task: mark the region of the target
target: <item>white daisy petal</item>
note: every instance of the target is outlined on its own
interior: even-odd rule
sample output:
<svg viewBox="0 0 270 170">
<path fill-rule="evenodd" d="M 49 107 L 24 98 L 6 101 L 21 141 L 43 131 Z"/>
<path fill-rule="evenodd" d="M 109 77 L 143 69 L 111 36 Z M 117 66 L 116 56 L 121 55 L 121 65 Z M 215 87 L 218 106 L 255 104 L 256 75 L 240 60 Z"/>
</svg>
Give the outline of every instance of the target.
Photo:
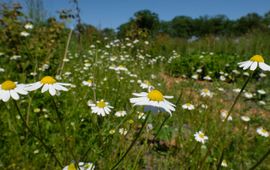
<svg viewBox="0 0 270 170">
<path fill-rule="evenodd" d="M 26 88 L 18 87 L 14 89 L 17 93 L 24 95 L 27 95 L 29 93 L 24 89 Z"/>
<path fill-rule="evenodd" d="M 10 90 L 11 97 L 15 100 L 18 100 L 19 98 L 19 96 L 15 90 Z"/>
<path fill-rule="evenodd" d="M 133 93 L 133 95 L 139 97 L 143 97 L 147 96 L 147 93 L 145 92 L 141 92 L 143 93 Z"/>
<path fill-rule="evenodd" d="M 249 68 L 252 64 L 254 62 L 248 61 L 245 63 L 243 63 L 243 69 L 245 70 Z"/>
<path fill-rule="evenodd" d="M 37 83 L 30 84 L 25 87 L 25 90 L 29 91 L 33 91 L 39 89 L 43 84 L 39 82 L 35 82 Z"/>
<path fill-rule="evenodd" d="M 56 93 L 56 89 L 55 91 L 54 85 L 49 85 L 49 92 L 53 97 Z"/>
<path fill-rule="evenodd" d="M 172 96 L 164 96 L 164 98 L 169 99 L 175 98 Z"/>
<path fill-rule="evenodd" d="M 253 62 L 251 66 L 250 65 L 250 70 L 254 71 L 257 67 L 258 63 L 257 62 Z"/>
<path fill-rule="evenodd" d="M 48 91 L 49 87 L 49 86 L 50 85 L 46 84 L 42 87 L 41 92 L 42 93 L 43 93 L 47 91 Z"/>
<path fill-rule="evenodd" d="M 57 83 L 56 83 L 53 85 L 56 90 L 68 91 L 69 90 L 65 87 Z"/>
<path fill-rule="evenodd" d="M 2 90 L 1 93 L 2 99 L 5 103 L 6 102 L 10 99 L 10 92 L 5 90 Z"/>
<path fill-rule="evenodd" d="M 57 83 L 57 84 L 65 86 L 71 86 L 71 84 L 69 83 Z"/>
<path fill-rule="evenodd" d="M 260 62 L 259 65 L 260 68 L 265 71 L 270 71 L 270 66 L 262 62 Z"/>
</svg>

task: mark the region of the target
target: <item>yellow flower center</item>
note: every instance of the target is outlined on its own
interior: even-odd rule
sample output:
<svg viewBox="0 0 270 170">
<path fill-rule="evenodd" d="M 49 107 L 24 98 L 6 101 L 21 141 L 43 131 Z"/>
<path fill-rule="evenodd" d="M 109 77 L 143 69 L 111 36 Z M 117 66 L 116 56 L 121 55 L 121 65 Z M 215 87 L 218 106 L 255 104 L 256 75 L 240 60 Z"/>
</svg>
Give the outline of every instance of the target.
<svg viewBox="0 0 270 170">
<path fill-rule="evenodd" d="M 199 136 L 200 138 L 204 138 L 205 137 L 204 133 L 200 133 Z"/>
<path fill-rule="evenodd" d="M 147 80 L 145 80 L 144 83 L 149 86 L 151 86 L 151 83 Z"/>
<path fill-rule="evenodd" d="M 204 93 L 208 93 L 210 91 L 208 89 L 204 89 L 202 90 Z"/>
<path fill-rule="evenodd" d="M 102 100 L 98 102 L 97 103 L 96 105 L 100 108 L 102 108 L 106 107 L 106 103 Z"/>
<path fill-rule="evenodd" d="M 11 90 L 15 88 L 16 88 L 16 84 L 12 81 L 8 80 L 4 82 L 1 84 L 2 89 L 5 90 Z"/>
<path fill-rule="evenodd" d="M 42 78 L 40 82 L 43 84 L 52 84 L 56 83 L 56 81 L 53 77 L 49 76 L 46 76 Z"/>
<path fill-rule="evenodd" d="M 92 82 L 92 80 L 88 80 L 87 82 L 91 84 Z"/>
<path fill-rule="evenodd" d="M 164 96 L 163 95 L 160 91 L 157 90 L 153 90 L 149 92 L 147 96 L 151 101 L 163 101 L 164 100 Z"/>
<path fill-rule="evenodd" d="M 264 62 L 264 60 L 262 56 L 260 55 L 254 55 L 253 58 L 252 56 L 250 60 L 254 62 Z"/>
<path fill-rule="evenodd" d="M 262 134 L 263 133 L 267 133 L 267 130 L 263 129 L 261 129 Z"/>
<path fill-rule="evenodd" d="M 76 168 L 74 164 L 75 163 L 71 163 L 68 167 L 68 170 L 76 170 Z"/>
<path fill-rule="evenodd" d="M 86 164 L 85 166 L 84 164 L 84 168 L 86 168 L 86 169 L 91 167 L 91 165 L 90 164 Z"/>
</svg>

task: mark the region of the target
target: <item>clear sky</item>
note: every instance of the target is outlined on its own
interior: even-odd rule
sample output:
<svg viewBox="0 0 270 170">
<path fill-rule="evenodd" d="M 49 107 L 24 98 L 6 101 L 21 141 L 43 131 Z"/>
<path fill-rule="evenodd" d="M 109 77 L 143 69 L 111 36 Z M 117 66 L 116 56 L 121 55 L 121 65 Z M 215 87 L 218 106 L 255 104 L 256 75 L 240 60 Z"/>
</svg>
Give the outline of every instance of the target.
<svg viewBox="0 0 270 170">
<path fill-rule="evenodd" d="M 79 0 L 79 6 L 81 9 L 81 13 L 82 21 L 85 23 L 91 24 L 100 28 L 110 27 L 111 28 L 117 28 L 121 24 L 127 22 L 133 15 L 137 11 L 144 9 L 148 9 L 158 14 L 161 20 L 170 20 L 174 17 L 180 15 L 184 15 L 193 17 L 193 18 L 206 15 L 211 16 L 219 14 L 224 14 L 232 19 L 236 19 L 251 12 L 255 12 L 261 15 L 265 14 L 266 12 L 270 11 L 270 0 Z M 56 11 L 61 9 L 65 9 L 73 7 L 69 0 L 42 0 L 49 16 L 53 16 L 56 15 Z M 15 1 L 24 2 L 24 0 L 3 0 L 6 1 Z"/>
</svg>

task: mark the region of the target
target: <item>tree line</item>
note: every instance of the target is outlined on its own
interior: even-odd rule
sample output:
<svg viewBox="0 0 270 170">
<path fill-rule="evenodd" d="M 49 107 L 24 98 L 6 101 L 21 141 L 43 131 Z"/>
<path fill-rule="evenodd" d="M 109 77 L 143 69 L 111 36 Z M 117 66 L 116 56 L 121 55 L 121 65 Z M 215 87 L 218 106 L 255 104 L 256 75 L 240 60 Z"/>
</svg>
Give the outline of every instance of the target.
<svg viewBox="0 0 270 170">
<path fill-rule="evenodd" d="M 126 23 L 119 26 L 117 34 L 121 37 L 126 36 L 154 36 L 158 34 L 166 34 L 172 37 L 190 38 L 191 37 L 200 37 L 209 35 L 222 36 L 240 36 L 254 30 L 265 31 L 270 31 L 270 11 L 262 16 L 256 13 L 250 13 L 235 20 L 230 19 L 224 15 L 218 15 L 211 17 L 207 16 L 203 16 L 196 18 L 192 18 L 188 16 L 175 16 L 172 20 L 168 21 L 164 21 L 160 20 L 157 13 L 152 12 L 149 10 L 142 10 L 135 13 L 133 17 Z"/>
</svg>

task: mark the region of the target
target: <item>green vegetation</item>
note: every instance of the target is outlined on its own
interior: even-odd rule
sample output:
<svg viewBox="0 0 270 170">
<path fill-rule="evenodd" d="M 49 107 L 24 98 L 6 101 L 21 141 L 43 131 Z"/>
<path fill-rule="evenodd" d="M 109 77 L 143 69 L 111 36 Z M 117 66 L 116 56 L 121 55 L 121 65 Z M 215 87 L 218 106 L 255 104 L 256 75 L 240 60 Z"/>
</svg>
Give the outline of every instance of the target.
<svg viewBox="0 0 270 170">
<path fill-rule="evenodd" d="M 50 19 L 32 24 L 22 11 L 19 4 L 9 6 L 5 4 L 0 8 L 0 100 L 0 127 L 2 131 L 0 135 L 0 169 L 14 170 L 19 169 L 62 169 L 69 164 L 69 170 L 74 168 L 81 162 L 90 162 L 98 169 L 173 169 L 249 169 L 255 165 L 260 169 L 269 169 L 269 132 L 270 128 L 269 119 L 269 73 L 259 66 L 255 71 L 239 68 L 237 63 L 249 60 L 253 55 L 260 54 L 252 59 L 261 63 L 263 55 L 266 65 L 269 61 L 269 38 L 268 31 L 262 31 L 268 23 L 268 14 L 263 17 L 252 14 L 233 22 L 222 17 L 191 19 L 187 17 L 177 17 L 169 22 L 160 22 L 157 15 L 149 11 L 138 11 L 130 22 L 120 26 L 119 37 L 110 29 L 99 30 L 86 24 L 79 24 L 80 31 L 66 28 L 64 22 L 74 16 L 65 11 L 60 12 L 62 20 Z M 201 21 L 214 23 L 213 29 L 204 28 L 205 32 L 186 31 L 192 26 L 183 27 L 181 23 L 194 24 Z M 223 21 L 232 25 L 244 24 L 239 28 L 245 28 L 241 35 L 229 26 L 225 28 L 214 24 Z M 155 104 L 166 100 L 175 105 L 172 109 L 167 103 L 158 107 L 149 107 L 149 101 Z M 139 93 L 147 101 L 139 101 L 134 93 Z M 187 40 L 191 35 L 199 36 L 198 40 Z M 258 24 L 250 28 L 249 21 Z M 135 106 L 134 102 L 140 105 L 147 102 L 146 106 Z M 17 87 L 24 88 L 14 94 Z M 266 153 L 266 159 L 261 159 Z"/>
</svg>

